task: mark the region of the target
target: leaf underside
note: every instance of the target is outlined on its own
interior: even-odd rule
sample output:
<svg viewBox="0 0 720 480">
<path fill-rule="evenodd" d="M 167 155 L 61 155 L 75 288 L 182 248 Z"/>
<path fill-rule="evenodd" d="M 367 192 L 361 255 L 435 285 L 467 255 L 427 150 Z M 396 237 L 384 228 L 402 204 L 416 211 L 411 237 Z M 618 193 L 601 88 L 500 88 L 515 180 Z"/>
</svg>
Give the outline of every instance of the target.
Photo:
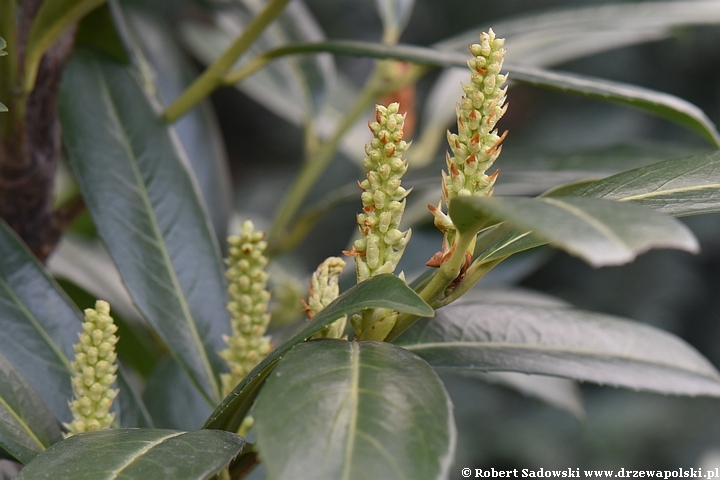
<svg viewBox="0 0 720 480">
<path fill-rule="evenodd" d="M 673 335 L 650 326 L 603 314 L 580 311 L 572 308 L 493 304 L 467 304 L 446 307 L 438 311 L 434 319 L 422 319 L 395 342 L 426 360 L 433 367 L 445 369 L 495 371 L 509 371 L 556 376 L 613 386 L 668 394 L 720 396 L 720 375 L 712 364 L 688 344 Z"/>
</svg>

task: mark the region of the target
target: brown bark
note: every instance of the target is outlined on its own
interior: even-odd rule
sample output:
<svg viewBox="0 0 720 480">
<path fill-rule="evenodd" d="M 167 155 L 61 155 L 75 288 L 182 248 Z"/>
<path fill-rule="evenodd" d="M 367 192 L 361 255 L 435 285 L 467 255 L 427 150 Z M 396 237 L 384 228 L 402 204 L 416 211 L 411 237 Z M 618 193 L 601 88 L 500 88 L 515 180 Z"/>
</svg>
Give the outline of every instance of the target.
<svg viewBox="0 0 720 480">
<path fill-rule="evenodd" d="M 53 250 L 59 239 L 63 223 L 67 223 L 66 214 L 55 215 L 53 211 L 53 183 L 61 150 L 60 129 L 57 112 L 57 101 L 60 78 L 73 46 L 74 29 L 70 30 L 44 55 L 40 64 L 34 89 L 27 97 L 24 122 L 14 126 L 12 135 L 3 139 L 2 152 L 0 159 L 0 214 L 27 244 L 36 256 L 43 262 Z M 24 49 L 30 22 L 41 2 L 37 0 L 25 0 L 18 26 L 19 65 L 23 65 Z"/>
</svg>

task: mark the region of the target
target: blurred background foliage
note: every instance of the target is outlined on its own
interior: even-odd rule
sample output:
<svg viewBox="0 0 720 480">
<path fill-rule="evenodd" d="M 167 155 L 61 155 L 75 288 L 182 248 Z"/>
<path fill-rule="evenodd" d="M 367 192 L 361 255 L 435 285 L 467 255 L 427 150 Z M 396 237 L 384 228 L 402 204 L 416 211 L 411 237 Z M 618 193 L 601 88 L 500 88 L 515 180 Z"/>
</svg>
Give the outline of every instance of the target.
<svg viewBox="0 0 720 480">
<path fill-rule="evenodd" d="M 660 469 L 720 466 L 720 403 L 714 399 L 670 397 L 585 385 L 579 387 L 584 406 L 566 400 L 576 393 L 559 394 L 559 409 L 517 392 L 530 389 L 532 381 L 520 374 L 465 377 L 443 374 L 455 404 L 460 437 L 454 473 L 459 477 L 460 468 L 533 468 Z M 624 6 L 635 2 L 560 0 L 417 0 L 400 43 L 428 46 L 469 31 L 469 43 L 490 26 L 507 39 L 508 61 L 543 66 L 634 84 L 675 95 L 698 105 L 715 124 L 720 123 L 720 17 L 656 30 L 649 12 L 646 25 L 626 24 L 610 10 L 582 10 L 603 5 Z M 701 241 L 702 252 L 697 256 L 675 251 L 651 251 L 628 266 L 594 269 L 568 255 L 543 247 L 503 263 L 477 286 L 491 296 L 496 289 L 523 288 L 547 294 L 581 308 L 624 316 L 668 330 L 682 337 L 720 368 L 720 215 L 708 215 L 683 219 Z M 657 161 L 714 149 L 704 138 L 677 125 L 627 107 L 519 84 L 509 85 L 509 109 L 499 126 L 510 131 L 497 166 L 501 171 L 496 194 L 538 194 L 556 185 L 581 178 L 596 178 Z M 324 94 L 336 104 L 350 103 L 342 92 L 359 91 L 373 67 L 373 59 L 323 55 L 276 63 L 255 82 L 219 89 L 210 98 L 224 144 L 233 185 L 231 233 L 246 216 L 267 229 L 304 156 L 302 118 L 321 104 Z M 273 258 L 274 297 L 301 292 L 311 271 L 328 255 L 337 255 L 352 241 L 360 203 L 355 181 L 360 178 L 363 143 L 371 138 L 363 125 L 371 113 L 366 114 L 305 202 L 322 206 L 317 226 L 297 247 Z M 82 308 L 95 298 L 83 290 L 93 283 L 118 298 L 107 298 L 121 317 L 121 343 L 134 350 L 122 356 L 136 368 L 140 383 L 163 354 L 160 342 L 148 337 L 116 277 L 108 269 L 87 267 L 107 264 L 86 220 L 77 224 L 72 242 L 66 241 L 49 264 Z M 412 280 L 441 243 L 425 205 L 438 199 L 440 171 L 444 164 L 444 140 L 435 148 L 418 147 L 420 134 L 433 119 L 433 96 L 438 96 L 442 71 L 430 70 L 417 81 L 410 113 L 416 123 L 416 154 L 411 146 L 407 185 L 416 187 L 408 202 L 408 220 L 412 219 L 414 233 L 401 266 Z M 143 12 L 152 12 L 154 25 L 183 46 L 190 79 L 206 65 L 225 33 L 241 28 L 238 20 L 258 2 L 245 2 L 245 11 L 237 13 L 237 2 L 228 0 L 122 2 L 138 15 L 130 23 L 153 45 Z M 306 0 L 289 13 L 304 39 L 322 38 L 379 41 L 384 31 L 374 2 L 351 0 Z M 585 41 L 619 46 L 573 58 L 571 44 L 557 50 L 555 57 L 514 57 L 513 47 L 529 41 L 522 30 L 533 25 L 548 40 L 556 30 L 541 31 L 542 22 L 559 16 L 570 20 L 562 28 L 573 29 L 573 15 L 607 25 L 606 35 Z M 287 68 L 301 70 L 312 82 L 309 96 L 297 91 L 282 78 Z M 298 320 L 300 315 L 288 309 L 276 319 Z M 413 163 L 415 155 L 427 157 L 425 167 Z M 262 51 L 279 39 L 269 38 L 259 47 Z M 213 211 L 216 228 L 224 213 Z M 181 89 L 164 90 L 171 100 Z M 213 184 L 212 174 L 200 186 Z M 203 115 L 213 115 L 205 104 Z"/>
</svg>

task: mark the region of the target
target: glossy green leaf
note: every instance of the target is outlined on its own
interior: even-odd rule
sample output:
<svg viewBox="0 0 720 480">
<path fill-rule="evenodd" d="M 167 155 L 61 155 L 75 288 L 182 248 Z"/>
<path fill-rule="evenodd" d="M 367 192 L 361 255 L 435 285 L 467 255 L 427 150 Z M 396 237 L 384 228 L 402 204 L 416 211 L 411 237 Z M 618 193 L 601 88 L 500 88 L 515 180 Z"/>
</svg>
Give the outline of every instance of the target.
<svg viewBox="0 0 720 480">
<path fill-rule="evenodd" d="M 608 385 L 670 394 L 720 396 L 720 375 L 712 364 L 692 347 L 673 335 L 650 326 L 607 315 L 576 310 L 571 308 L 512 305 L 467 304 L 447 307 L 438 311 L 433 320 L 422 319 L 395 342 L 426 360 L 436 368 L 465 370 L 510 371 L 557 376 Z"/>
<path fill-rule="evenodd" d="M 628 84 L 563 72 L 552 71 L 540 68 L 518 65 L 504 64 L 512 80 L 571 93 L 614 102 L 640 109 L 696 131 L 714 144 L 720 147 L 720 135 L 711 120 L 696 106 L 678 97 L 668 94 Z M 319 52 L 330 52 L 338 54 L 404 60 L 419 64 L 446 68 L 451 67 L 466 66 L 468 55 L 409 45 L 384 45 L 367 42 L 349 41 L 330 41 L 321 43 L 293 45 L 276 49 L 263 54 L 264 59 L 268 62 L 286 55 Z M 443 121 L 443 132 L 449 122 Z M 437 100 L 428 99 L 431 104 L 437 103 Z M 460 91 L 456 98 L 460 98 Z"/>
<path fill-rule="evenodd" d="M 516 65 L 506 65 L 512 79 L 537 86 L 545 87 L 578 94 L 597 99 L 611 101 L 640 109 L 683 126 L 700 134 L 716 146 L 720 147 L 720 136 L 714 124 L 700 108 L 678 97 L 668 94 L 633 85 L 563 72 L 556 72 L 538 68 Z"/>
<path fill-rule="evenodd" d="M 220 398 L 218 374 L 226 367 L 216 352 L 224 348 L 222 334 L 230 333 L 222 266 L 219 253 L 206 212 L 198 196 L 196 185 L 188 170 L 187 160 L 172 129 L 163 122 L 130 68 L 86 51 L 78 51 L 65 70 L 61 89 L 60 110 L 65 146 L 85 201 L 101 236 L 116 264 L 135 304 L 166 344 L 175 358 L 210 404 L 215 404 Z"/>
<path fill-rule="evenodd" d="M 601 180 L 586 180 L 556 187 L 542 196 L 565 197 L 569 196 L 602 198 L 625 202 L 632 202 L 647 206 L 666 214 L 678 217 L 697 214 L 720 212 L 720 185 L 718 181 L 720 169 L 720 155 L 717 151 L 660 162 L 614 175 Z M 481 241 L 484 248 L 475 254 L 483 261 L 491 261 L 531 248 L 545 244 L 544 240 L 525 231 L 515 230 L 505 224 L 488 233 L 485 241 Z"/>
<path fill-rule="evenodd" d="M 644 167 L 623 172 L 598 181 L 582 183 L 558 188 L 548 193 L 548 196 L 564 196 L 601 198 L 640 204 L 672 216 L 682 216 L 720 212 L 720 150 L 687 157 L 660 162 Z"/>
<path fill-rule="evenodd" d="M 533 231 L 533 237 L 544 239 L 551 244 L 583 259 L 594 266 L 617 265 L 630 262 L 639 254 L 651 248 L 673 248 L 696 252 L 699 247 L 697 241 L 688 228 L 677 220 L 641 206 L 593 198 L 549 197 L 535 199 L 519 197 L 458 197 L 452 201 L 449 213 L 459 231 L 477 231 L 490 219 L 502 221 L 520 231 Z"/>
<path fill-rule="evenodd" d="M 147 71 L 148 79 L 162 104 L 165 108 L 188 87 L 196 77 L 195 70 L 182 50 L 173 40 L 172 25 L 144 5 L 136 3 L 124 3 L 121 10 L 113 7 L 116 22 L 127 22 L 128 35 L 127 46 L 134 64 Z M 232 186 L 227 157 L 219 126 L 208 98 L 173 124 L 193 169 L 214 228 L 219 239 L 224 240 L 227 235 L 227 228 L 232 207 Z"/>
<path fill-rule="evenodd" d="M 117 387 L 120 392 L 116 400 L 113 408 L 116 415 L 115 420 L 119 426 L 127 428 L 134 428 L 138 427 L 155 428 L 154 421 L 142 399 L 141 392 L 142 390 L 135 372 L 129 370 L 124 364 L 120 363 L 117 383 Z"/>
<path fill-rule="evenodd" d="M 339 340 L 321 340 L 300 345 L 285 356 L 270 376 L 258 398 L 254 413 L 257 444 L 262 453 L 268 479 L 304 478 L 311 479 L 436 479 L 447 478 L 454 455 L 455 429 L 452 403 L 440 380 L 427 363 L 403 349 L 383 342 L 350 342 Z"/>
<path fill-rule="evenodd" d="M 30 27 L 25 54 L 25 70 L 24 89 L 27 93 L 32 90 L 40 61 L 43 55 L 68 28 L 92 10 L 103 4 L 106 0 L 55 0 L 43 2 L 34 18 Z"/>
<path fill-rule="evenodd" d="M 57 480 L 75 480 L 82 478 L 97 480 L 121 478 L 143 480 L 156 479 L 191 480 L 208 479 L 222 470 L 241 450 L 245 443 L 243 438 L 230 432 L 202 430 L 189 432 L 155 429 L 107 429 L 73 436 L 47 450 L 24 468 L 16 478 L 20 480 L 50 479 Z"/>
<path fill-rule="evenodd" d="M 55 416 L 62 421 L 69 422 L 71 418 L 67 402 L 71 396 L 70 373 L 70 360 L 74 355 L 72 347 L 80 330 L 81 318 L 79 313 L 23 243 L 4 222 L 0 222 L 0 304 L 0 350 L 36 390 Z"/>
<path fill-rule="evenodd" d="M 71 371 L 70 363 L 74 356 L 73 344 L 77 343 L 83 317 L 81 313 L 18 237 L 4 222 L 0 222 L 0 318 L 0 350 L 38 393 L 55 417 L 62 422 L 70 422 L 72 418 L 68 406 L 72 393 L 70 381 Z M 137 413 L 145 408 L 132 389 L 122 389 L 118 403 Z M 117 420 L 124 425 L 123 411 L 117 411 Z M 124 382 L 122 368 L 118 374 L 120 384 Z M 132 421 L 134 417 L 131 413 L 126 421 Z"/>
<path fill-rule="evenodd" d="M 506 38 L 506 61 L 516 65 L 540 67 L 547 67 L 613 49 L 671 37 L 678 26 L 700 24 L 720 24 L 720 3 L 704 1 L 675 2 L 647 2 L 573 7 L 548 11 L 502 21 L 495 21 L 490 25 L 480 25 L 452 38 L 434 44 L 432 48 L 467 54 L 467 46 L 477 42 L 479 32 L 486 31 L 491 25 L 499 36 Z M 422 116 L 423 122 L 422 135 L 415 141 L 416 145 L 427 145 L 433 154 L 445 137 L 445 131 L 455 118 L 454 106 L 462 94 L 460 84 L 468 79 L 467 68 L 454 68 L 443 72 L 430 90 Z"/>
<path fill-rule="evenodd" d="M 148 378 L 143 393 L 143 400 L 156 427 L 191 431 L 200 428 L 213 409 L 193 387 L 192 382 L 176 361 L 169 357 L 164 357 L 156 365 L 153 371 Z"/>
<path fill-rule="evenodd" d="M 282 356 L 339 317 L 368 308 L 388 308 L 400 312 L 405 312 L 424 317 L 434 316 L 434 310 L 402 280 L 392 274 L 384 274 L 373 277 L 350 288 L 306 323 L 293 335 L 284 342 L 273 349 L 235 388 L 216 409 L 203 427 L 236 431 L 242 420 L 249 410 L 262 384 Z"/>
<path fill-rule="evenodd" d="M 4 356 L 0 353 L 0 446 L 22 463 L 27 463 L 52 444 L 59 441 L 63 438 L 57 421 L 37 393 L 23 377 Z"/>
</svg>

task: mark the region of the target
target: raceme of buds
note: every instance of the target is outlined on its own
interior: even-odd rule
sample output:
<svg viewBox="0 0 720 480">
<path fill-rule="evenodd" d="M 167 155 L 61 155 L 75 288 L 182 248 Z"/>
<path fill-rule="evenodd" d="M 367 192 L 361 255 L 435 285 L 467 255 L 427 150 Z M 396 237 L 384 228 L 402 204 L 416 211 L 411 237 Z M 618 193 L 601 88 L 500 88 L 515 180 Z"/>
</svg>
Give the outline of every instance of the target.
<svg viewBox="0 0 720 480">
<path fill-rule="evenodd" d="M 308 299 L 306 306 L 307 318 L 311 318 L 327 306 L 339 296 L 338 278 L 346 265 L 345 261 L 338 257 L 330 257 L 321 263 L 311 277 Z M 346 324 L 347 316 L 343 316 L 315 334 L 312 338 L 341 338 L 344 332 Z"/>
<path fill-rule="evenodd" d="M 460 104 L 456 105 L 458 134 L 448 134 L 448 142 L 453 154 L 446 157 L 448 172 L 443 181 L 443 190 L 446 202 L 450 202 L 454 196 L 469 195 L 491 196 L 496 175 L 485 175 L 486 170 L 490 168 L 500 153 L 503 136 L 498 136 L 495 126 L 508 107 L 504 104 L 506 97 L 507 87 L 502 88 L 508 76 L 499 74 L 501 69 L 505 52 L 503 39 L 497 39 L 491 28 L 488 33 L 481 33 L 480 44 L 471 45 L 470 50 L 474 57 L 467 61 L 471 72 L 471 81 L 462 87 L 465 93 Z"/>
<path fill-rule="evenodd" d="M 89 431 L 108 428 L 112 425 L 115 415 L 109 411 L 119 390 L 111 388 L 116 381 L 117 363 L 116 344 L 119 339 L 116 335 L 117 329 L 110 314 L 110 306 L 106 301 L 98 300 L 93 310 L 89 308 L 84 311 L 85 317 L 78 343 L 74 345 L 75 358 L 72 364 L 73 375 L 71 379 L 74 397 L 70 404 L 73 420 L 64 426 L 69 430 L 67 436 Z"/>
<path fill-rule="evenodd" d="M 458 134 L 447 133 L 448 141 L 453 156 L 446 154 L 447 173 L 443 171 L 442 186 L 443 197 L 448 207 L 456 196 L 491 196 L 498 171 L 490 175 L 485 174 L 501 153 L 501 144 L 507 132 L 499 136 L 495 127 L 497 122 L 504 114 L 507 108 L 505 104 L 507 89 L 504 85 L 508 76 L 499 74 L 502 67 L 505 52 L 503 39 L 497 38 L 491 28 L 488 33 L 480 34 L 480 44 L 474 44 L 469 47 L 473 56 L 467 63 L 470 70 L 470 82 L 463 85 L 464 94 L 460 104 L 456 105 Z M 435 225 L 446 234 L 443 247 L 444 254 L 451 248 L 454 227 L 450 219 L 442 210 L 442 200 L 438 206 L 429 206 L 434 218 Z M 428 263 L 438 267 L 445 255 L 439 255 Z"/>
<path fill-rule="evenodd" d="M 392 103 L 386 107 L 376 104 L 376 117 L 374 122 L 368 123 L 373 136 L 370 144 L 365 147 L 366 155 L 363 164 L 367 171 L 367 178 L 359 184 L 362 190 L 363 213 L 357 215 L 357 221 L 362 237 L 354 242 L 352 251 L 344 253 L 355 256 L 357 278 L 359 283 L 373 276 L 385 273 L 393 273 L 411 236 L 411 230 L 400 231 L 399 226 L 405 206 L 405 198 L 408 193 L 401 185 L 401 179 L 407 170 L 407 161 L 402 158 L 402 153 L 409 147 L 403 138 L 404 115 L 399 115 L 399 103 Z M 362 316 L 354 316 L 351 321 L 357 337 L 363 340 L 384 340 L 394 325 L 398 314 L 390 309 L 367 309 L 362 312 Z"/>
<path fill-rule="evenodd" d="M 231 336 L 223 336 L 228 347 L 220 352 L 220 356 L 225 360 L 231 372 L 222 374 L 223 389 L 226 395 L 270 352 L 270 339 L 265 334 L 271 317 L 267 312 L 270 294 L 266 289 L 268 274 L 264 271 L 268 261 L 264 254 L 267 244 L 263 240 L 265 232 L 255 231 L 253 223 L 248 220 L 242 224 L 240 235 L 228 237 L 229 251 L 230 255 L 226 262 L 228 266 L 226 273 L 229 283 L 228 289 L 230 300 L 227 307 L 231 315 Z"/>
<path fill-rule="evenodd" d="M 363 212 L 357 216 L 357 222 L 363 237 L 354 242 L 354 248 L 349 253 L 355 257 L 358 283 L 380 273 L 393 273 L 411 236 L 410 229 L 403 232 L 398 229 L 405 206 L 405 198 L 408 193 L 401 185 L 401 178 L 407 169 L 407 163 L 400 155 L 409 147 L 403 139 L 403 130 L 404 116 L 398 113 L 399 103 L 392 103 L 387 108 L 380 105 L 376 105 L 376 117 L 374 122 L 368 123 L 373 136 L 371 143 L 365 147 L 366 155 L 363 164 L 367 171 L 367 178 L 359 183 L 362 193 Z"/>
</svg>

